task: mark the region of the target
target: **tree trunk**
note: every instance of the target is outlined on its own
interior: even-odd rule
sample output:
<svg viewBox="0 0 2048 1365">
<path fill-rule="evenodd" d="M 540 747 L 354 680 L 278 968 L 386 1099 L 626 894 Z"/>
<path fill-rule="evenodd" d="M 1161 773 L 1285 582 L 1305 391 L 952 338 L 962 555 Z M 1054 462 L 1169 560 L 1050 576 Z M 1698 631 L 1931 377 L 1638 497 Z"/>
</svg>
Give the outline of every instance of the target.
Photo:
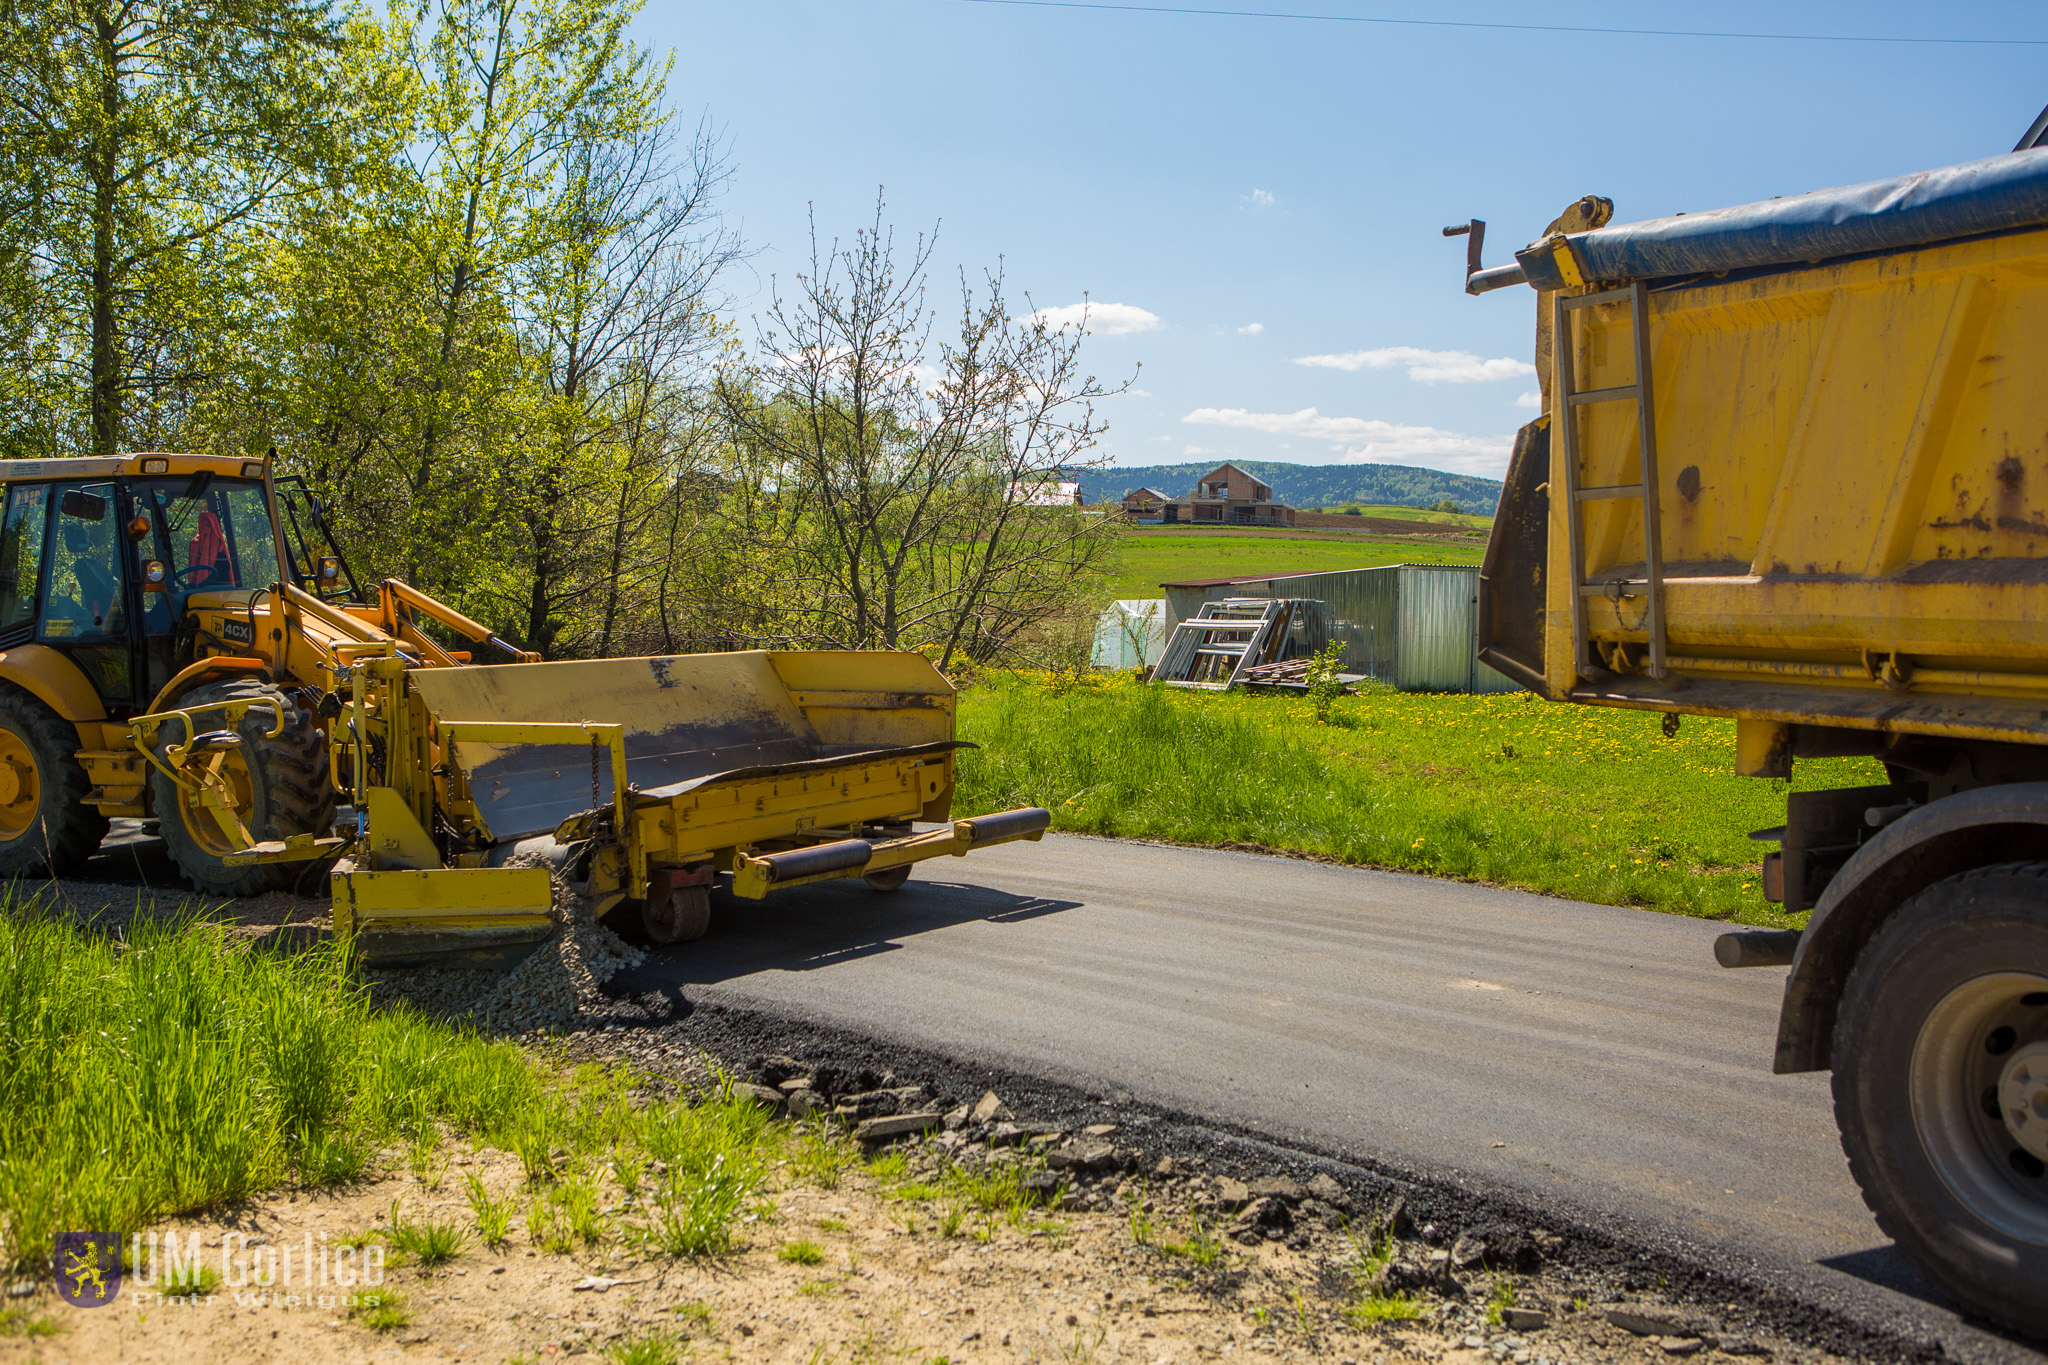
<svg viewBox="0 0 2048 1365">
<path fill-rule="evenodd" d="M 103 122 L 89 154 L 94 182 L 92 267 L 91 276 L 91 395 L 92 449 L 97 456 L 114 456 L 119 453 L 122 419 L 122 355 L 116 315 L 115 278 L 115 199 L 119 168 L 119 122 L 123 105 L 116 29 L 103 10 L 93 16 L 101 63 L 100 115 Z"/>
</svg>

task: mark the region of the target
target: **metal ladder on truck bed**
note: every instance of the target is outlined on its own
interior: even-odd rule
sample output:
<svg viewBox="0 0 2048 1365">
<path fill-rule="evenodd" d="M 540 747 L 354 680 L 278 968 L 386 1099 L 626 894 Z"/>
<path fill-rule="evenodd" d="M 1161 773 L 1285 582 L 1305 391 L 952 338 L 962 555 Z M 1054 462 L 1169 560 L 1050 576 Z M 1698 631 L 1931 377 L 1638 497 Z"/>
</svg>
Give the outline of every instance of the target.
<svg viewBox="0 0 2048 1365">
<path fill-rule="evenodd" d="M 1172 685 L 1221 690 L 1233 685 L 1247 668 L 1261 662 L 1275 625 L 1285 623 L 1285 602 L 1271 599 L 1229 599 L 1202 603 L 1197 615 L 1175 624 L 1153 676 L 1158 681 Z"/>
<path fill-rule="evenodd" d="M 1660 525 L 1647 290 L 1641 280 L 1622 287 L 1576 296 L 1556 295 L 1553 301 L 1553 352 L 1556 359 L 1557 406 L 1556 429 L 1563 461 L 1570 560 L 1571 612 L 1574 666 L 1578 679 L 1588 679 L 1601 663 L 1590 656 L 1585 604 L 1588 597 L 1605 596 L 1617 601 L 1642 595 L 1647 601 L 1648 675 L 1662 679 L 1667 671 Z M 1587 487 L 1581 485 L 1575 410 L 1583 405 L 1634 400 L 1639 420 L 1639 477 L 1636 483 Z M 1635 380 L 1632 384 L 1582 391 L 1577 387 L 1576 350 L 1569 322 L 1574 311 L 1625 300 L 1630 302 L 1635 355 Z M 1641 504 L 1646 577 L 1587 583 L 1583 503 L 1611 499 L 1636 500 Z"/>
</svg>

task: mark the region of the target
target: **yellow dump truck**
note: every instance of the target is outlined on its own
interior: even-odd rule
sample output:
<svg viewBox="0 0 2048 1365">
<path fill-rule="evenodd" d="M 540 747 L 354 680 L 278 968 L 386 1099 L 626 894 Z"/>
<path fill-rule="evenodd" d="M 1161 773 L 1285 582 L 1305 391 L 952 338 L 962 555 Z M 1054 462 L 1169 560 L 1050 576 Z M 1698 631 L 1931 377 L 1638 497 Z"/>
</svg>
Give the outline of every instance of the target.
<svg viewBox="0 0 2048 1365">
<path fill-rule="evenodd" d="M 1042 834 L 1050 816 L 1036 807 L 953 821 L 954 689 L 917 654 L 760 652 L 546 663 L 398 579 L 361 589 L 306 488 L 261 462 L 173 453 L 120 458 L 4 462 L 0 476 L 0 876 L 73 871 L 95 853 L 115 817 L 154 818 L 172 858 L 196 888 L 221 895 L 260 894 L 332 866 L 336 930 L 371 962 L 510 964 L 554 932 L 554 882 L 569 879 L 597 913 L 627 906 L 656 942 L 693 940 L 708 928 L 711 888 L 722 875 L 742 898 L 822 879 L 859 876 L 880 891 L 899 887 L 916 861 Z"/>
<path fill-rule="evenodd" d="M 1938 1281 L 1971 1307 L 2032 1332 L 2048 1334 L 2048 389 L 2037 368 L 2048 353 L 2048 148 L 1878 182 L 1655 221 L 1559 229 L 1488 271 L 1472 224 L 1467 292 L 1525 283 L 1537 290 L 1540 356 L 1548 352 L 1543 415 L 1519 433 L 1482 574 L 1481 658 L 1554 701 L 1734 718 L 1740 773 L 1784 779 L 1802 757 L 1863 755 L 1881 760 L 1888 781 L 1855 789 L 1793 793 L 1761 872 L 1765 895 L 1808 917 L 1803 931 L 1730 933 L 1715 948 L 1724 966 L 1790 965 L 1775 1058 L 1780 1073 L 1829 1069 L 1848 1163 L 1884 1229 Z"/>
</svg>

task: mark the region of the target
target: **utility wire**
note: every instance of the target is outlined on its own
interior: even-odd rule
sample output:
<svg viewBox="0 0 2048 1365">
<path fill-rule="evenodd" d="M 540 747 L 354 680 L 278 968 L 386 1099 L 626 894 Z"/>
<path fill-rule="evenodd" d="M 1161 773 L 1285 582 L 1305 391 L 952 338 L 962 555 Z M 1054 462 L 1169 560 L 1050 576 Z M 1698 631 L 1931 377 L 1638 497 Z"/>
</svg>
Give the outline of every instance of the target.
<svg viewBox="0 0 2048 1365">
<path fill-rule="evenodd" d="M 1298 21 L 1561 34 L 1662 37 L 1821 43 L 1910 44 L 1961 46 L 2048 46 L 2048 39 L 1881 36 L 1644 29 L 1381 17 L 1109 3 L 1098 0 L 950 0 L 955 3 L 1192 16 L 1253 18 Z"/>
</svg>

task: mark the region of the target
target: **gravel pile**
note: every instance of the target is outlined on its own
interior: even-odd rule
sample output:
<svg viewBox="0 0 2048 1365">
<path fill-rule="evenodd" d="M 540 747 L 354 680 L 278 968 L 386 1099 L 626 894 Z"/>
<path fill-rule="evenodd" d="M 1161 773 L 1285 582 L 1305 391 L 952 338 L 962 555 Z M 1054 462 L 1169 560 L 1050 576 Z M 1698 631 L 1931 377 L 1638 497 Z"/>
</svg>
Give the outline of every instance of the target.
<svg viewBox="0 0 2048 1365">
<path fill-rule="evenodd" d="M 590 901 L 574 894 L 558 877 L 554 882 L 553 916 L 559 931 L 513 971 L 437 969 L 391 969 L 364 973 L 379 1004 L 403 1000 L 428 1013 L 494 1033 L 521 1034 L 572 1028 L 611 1008 L 598 989 L 617 972 L 640 964 L 646 956 L 593 918 Z"/>
</svg>

